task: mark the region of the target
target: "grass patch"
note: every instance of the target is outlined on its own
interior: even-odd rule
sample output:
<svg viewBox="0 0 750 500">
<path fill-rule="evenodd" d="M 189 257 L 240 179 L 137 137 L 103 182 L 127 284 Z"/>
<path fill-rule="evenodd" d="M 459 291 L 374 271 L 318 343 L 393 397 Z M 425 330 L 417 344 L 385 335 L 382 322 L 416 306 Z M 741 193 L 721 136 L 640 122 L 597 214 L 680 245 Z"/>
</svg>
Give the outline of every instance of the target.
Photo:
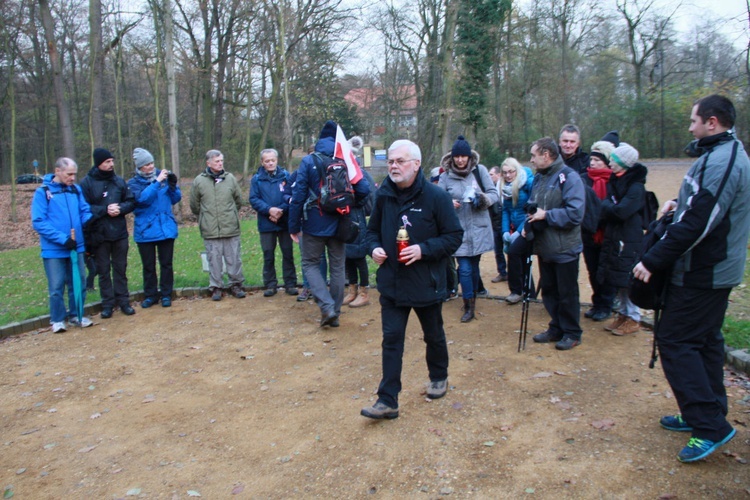
<svg viewBox="0 0 750 500">
<path fill-rule="evenodd" d="M 742 319 L 736 319 L 730 316 L 726 316 L 722 328 L 726 344 L 736 349 L 745 349 L 750 348 L 750 321 Z"/>
<path fill-rule="evenodd" d="M 0 260 L 0 326 L 38 316 L 49 314 L 47 281 L 38 247 L 4 251 Z M 197 226 L 180 228 L 179 236 L 175 242 L 174 259 L 175 288 L 208 286 L 208 273 L 202 271 L 200 253 L 205 249 Z M 241 221 L 241 238 L 243 270 L 245 277 L 245 287 L 263 286 L 262 273 L 263 258 L 257 228 L 257 221 L 253 219 Z M 136 244 L 131 237 L 127 273 L 130 292 L 142 290 L 142 266 Z M 295 262 L 301 284 L 301 270 L 299 249 L 298 245 L 294 245 Z M 86 303 L 98 302 L 101 298 L 98 291 L 87 293 Z M 277 252 L 277 276 L 281 278 L 281 260 Z"/>
</svg>

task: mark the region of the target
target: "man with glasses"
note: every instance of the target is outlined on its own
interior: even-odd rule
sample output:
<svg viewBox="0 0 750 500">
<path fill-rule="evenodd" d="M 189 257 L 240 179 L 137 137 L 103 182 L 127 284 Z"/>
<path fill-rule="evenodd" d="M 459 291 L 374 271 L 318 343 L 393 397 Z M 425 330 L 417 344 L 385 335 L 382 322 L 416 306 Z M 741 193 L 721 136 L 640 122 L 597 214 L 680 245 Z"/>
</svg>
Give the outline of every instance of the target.
<svg viewBox="0 0 750 500">
<path fill-rule="evenodd" d="M 445 190 L 427 181 L 421 170 L 421 151 L 417 145 L 408 140 L 397 140 L 388 149 L 388 176 L 380 186 L 367 231 L 367 245 L 374 262 L 378 264 L 377 283 L 380 298 L 383 335 L 382 348 L 382 378 L 377 392 L 378 398 L 374 405 L 361 409 L 361 415 L 374 419 L 393 419 L 399 416 L 398 395 L 402 389 L 401 376 L 406 326 L 411 310 L 415 312 L 421 324 L 426 345 L 426 358 L 430 381 L 425 394 L 430 399 L 442 398 L 447 392 L 448 354 L 442 315 L 442 304 L 447 295 L 445 269 L 451 256 L 462 243 L 463 233 L 450 196 Z M 406 230 L 409 238 L 408 245 L 399 252 L 396 238 L 401 228 Z"/>
</svg>

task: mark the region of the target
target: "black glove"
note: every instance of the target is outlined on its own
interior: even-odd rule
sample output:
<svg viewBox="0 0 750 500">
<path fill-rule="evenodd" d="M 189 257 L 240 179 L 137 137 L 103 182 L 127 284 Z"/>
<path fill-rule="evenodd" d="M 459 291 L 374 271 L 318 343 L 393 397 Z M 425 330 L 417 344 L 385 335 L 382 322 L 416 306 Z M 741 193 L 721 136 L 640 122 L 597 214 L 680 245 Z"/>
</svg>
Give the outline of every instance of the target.
<svg viewBox="0 0 750 500">
<path fill-rule="evenodd" d="M 175 173 L 170 172 L 167 176 L 167 181 L 169 186 L 173 188 L 175 188 L 177 184 L 178 179 Z"/>
<path fill-rule="evenodd" d="M 75 250 L 77 247 L 77 242 L 71 238 L 68 238 L 64 244 L 64 247 L 68 250 Z"/>
</svg>

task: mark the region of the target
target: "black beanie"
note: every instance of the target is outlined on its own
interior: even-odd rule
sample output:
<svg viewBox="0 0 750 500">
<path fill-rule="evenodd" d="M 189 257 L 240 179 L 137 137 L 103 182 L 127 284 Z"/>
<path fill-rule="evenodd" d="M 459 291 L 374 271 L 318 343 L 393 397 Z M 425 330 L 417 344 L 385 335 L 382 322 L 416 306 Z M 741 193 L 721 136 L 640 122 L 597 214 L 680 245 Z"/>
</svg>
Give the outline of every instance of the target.
<svg viewBox="0 0 750 500">
<path fill-rule="evenodd" d="M 462 135 L 458 135 L 457 139 L 452 148 L 451 154 L 453 157 L 458 156 L 472 156 L 471 148 L 469 144 Z"/>
<path fill-rule="evenodd" d="M 606 141 L 612 143 L 617 148 L 620 144 L 619 134 L 617 130 L 614 130 L 609 132 L 602 137 L 600 141 Z"/>
<path fill-rule="evenodd" d="M 107 160 L 114 157 L 110 151 L 104 148 L 96 148 L 93 153 L 94 166 L 97 167 Z"/>
<path fill-rule="evenodd" d="M 319 139 L 327 138 L 328 137 L 336 139 L 337 127 L 337 123 L 331 120 L 328 120 L 322 129 L 320 134 Z"/>
</svg>

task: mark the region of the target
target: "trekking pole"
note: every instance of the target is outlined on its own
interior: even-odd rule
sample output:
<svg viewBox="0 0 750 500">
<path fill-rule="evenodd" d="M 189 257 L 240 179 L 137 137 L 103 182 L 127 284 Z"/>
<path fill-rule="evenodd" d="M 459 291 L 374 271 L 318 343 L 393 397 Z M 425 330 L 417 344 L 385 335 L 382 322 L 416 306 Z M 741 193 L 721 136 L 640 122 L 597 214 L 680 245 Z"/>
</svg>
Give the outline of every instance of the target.
<svg viewBox="0 0 750 500">
<path fill-rule="evenodd" d="M 522 294 L 522 310 L 520 330 L 519 329 L 518 353 L 525 349 L 528 324 L 528 318 L 531 290 L 532 272 L 531 274 L 532 260 L 532 256 L 531 251 L 528 251 L 524 265 L 524 274 Z"/>
</svg>

